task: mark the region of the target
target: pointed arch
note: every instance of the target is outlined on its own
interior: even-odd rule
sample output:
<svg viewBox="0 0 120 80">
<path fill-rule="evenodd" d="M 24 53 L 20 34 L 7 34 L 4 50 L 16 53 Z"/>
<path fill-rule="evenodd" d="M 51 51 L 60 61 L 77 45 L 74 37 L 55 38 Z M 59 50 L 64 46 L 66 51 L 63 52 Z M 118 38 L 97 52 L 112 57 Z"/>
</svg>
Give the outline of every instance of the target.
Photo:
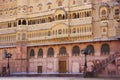
<svg viewBox="0 0 120 80">
<path fill-rule="evenodd" d="M 78 56 L 80 54 L 80 50 L 79 46 L 74 46 L 72 49 L 72 55 L 74 56 Z"/>
<path fill-rule="evenodd" d="M 18 23 L 18 25 L 21 25 L 21 20 L 19 20 Z"/>
<path fill-rule="evenodd" d="M 101 55 L 106 55 L 110 54 L 110 48 L 108 44 L 103 44 L 101 47 Z"/>
<path fill-rule="evenodd" d="M 27 24 L 25 19 L 24 21 L 23 19 L 22 24 L 22 25 L 26 25 Z"/>
<path fill-rule="evenodd" d="M 34 49 L 31 49 L 30 54 L 29 53 L 30 58 L 35 56 L 35 54 Z"/>
<path fill-rule="evenodd" d="M 41 47 L 38 52 L 38 57 L 41 57 L 42 59 L 43 55 L 43 49 Z"/>
<path fill-rule="evenodd" d="M 47 52 L 47 56 L 50 57 L 54 57 L 54 49 L 53 48 L 49 48 Z"/>
<path fill-rule="evenodd" d="M 95 50 L 94 52 L 94 46 L 92 45 L 88 45 L 87 48 L 89 52 L 88 54 L 90 55 L 94 55 Z"/>
<path fill-rule="evenodd" d="M 67 52 L 65 47 L 61 47 L 59 50 L 59 54 L 62 55 L 66 54 Z"/>
</svg>

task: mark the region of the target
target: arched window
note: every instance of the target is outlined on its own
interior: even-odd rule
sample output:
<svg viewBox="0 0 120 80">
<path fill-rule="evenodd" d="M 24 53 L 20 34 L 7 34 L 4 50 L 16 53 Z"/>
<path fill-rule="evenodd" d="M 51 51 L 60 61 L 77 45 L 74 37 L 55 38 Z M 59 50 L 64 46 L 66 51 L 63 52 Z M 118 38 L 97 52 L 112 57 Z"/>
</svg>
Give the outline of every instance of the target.
<svg viewBox="0 0 120 80">
<path fill-rule="evenodd" d="M 60 28 L 58 31 L 58 34 L 62 34 L 62 30 Z"/>
<path fill-rule="evenodd" d="M 45 23 L 45 19 L 41 19 L 43 20 L 40 22 Z"/>
<path fill-rule="evenodd" d="M 77 14 L 75 13 L 74 12 L 72 18 L 75 19 L 73 18 L 77 18 Z"/>
<path fill-rule="evenodd" d="M 49 48 L 47 54 L 48 57 L 54 57 L 54 49 L 53 48 Z"/>
<path fill-rule="evenodd" d="M 42 10 L 42 4 L 38 4 L 38 9 L 41 10 Z"/>
<path fill-rule="evenodd" d="M 11 26 L 11 23 L 8 23 L 8 28 L 12 27 Z"/>
<path fill-rule="evenodd" d="M 119 15 L 120 11 L 119 9 L 115 9 L 115 15 Z"/>
<path fill-rule="evenodd" d="M 15 23 L 14 21 L 14 27 L 18 26 L 17 25 L 16 21 Z"/>
<path fill-rule="evenodd" d="M 62 6 L 62 1 L 60 0 L 58 0 L 58 6 Z"/>
<path fill-rule="evenodd" d="M 30 25 L 30 21 L 28 21 L 28 25 Z"/>
<path fill-rule="evenodd" d="M 26 25 L 26 20 L 23 20 L 22 24 L 25 25 Z"/>
<path fill-rule="evenodd" d="M 101 55 L 108 55 L 110 52 L 110 48 L 108 44 L 103 44 L 101 47 Z"/>
<path fill-rule="evenodd" d="M 52 18 L 50 17 L 48 17 L 48 22 L 52 22 Z"/>
<path fill-rule="evenodd" d="M 76 28 L 73 28 L 72 32 L 75 33 L 76 33 Z"/>
<path fill-rule="evenodd" d="M 88 54 L 90 55 L 94 55 L 94 49 L 93 45 L 88 45 L 87 48 L 89 52 Z"/>
<path fill-rule="evenodd" d="M 101 15 L 104 16 L 107 14 L 106 10 L 102 10 Z"/>
<path fill-rule="evenodd" d="M 72 55 L 74 56 L 78 56 L 80 54 L 80 50 L 79 46 L 74 46 L 72 50 Z"/>
<path fill-rule="evenodd" d="M 48 36 L 51 36 L 51 32 L 49 30 L 48 32 Z"/>
<path fill-rule="evenodd" d="M 89 17 L 90 15 L 90 10 L 89 12 L 87 11 L 86 17 Z"/>
<path fill-rule="evenodd" d="M 30 25 L 32 25 L 32 20 L 30 20 Z"/>
<path fill-rule="evenodd" d="M 62 18 L 63 18 L 61 14 L 58 15 L 58 20 L 62 20 Z"/>
<path fill-rule="evenodd" d="M 31 49 L 30 54 L 29 53 L 30 58 L 35 56 L 35 54 L 34 49 Z"/>
<path fill-rule="evenodd" d="M 48 9 L 51 9 L 52 4 L 53 3 L 49 2 L 46 4 L 48 5 Z"/>
<path fill-rule="evenodd" d="M 42 57 L 41 58 L 43 57 L 43 50 L 41 49 L 39 49 L 38 53 L 38 57 Z"/>
<path fill-rule="evenodd" d="M 21 25 L 21 20 L 19 20 L 18 23 L 18 25 Z"/>
<path fill-rule="evenodd" d="M 4 50 L 3 53 L 3 59 L 7 57 L 6 54 L 7 54 L 7 50 Z"/>
<path fill-rule="evenodd" d="M 66 18 L 64 14 L 63 17 L 64 20 Z"/>
<path fill-rule="evenodd" d="M 85 16 L 86 18 L 87 16 L 87 12 L 84 12 Z"/>
<path fill-rule="evenodd" d="M 77 18 L 79 18 L 79 13 L 77 13 Z"/>
<path fill-rule="evenodd" d="M 59 51 L 60 56 L 61 55 L 65 55 L 67 52 L 65 47 L 61 47 Z"/>
</svg>

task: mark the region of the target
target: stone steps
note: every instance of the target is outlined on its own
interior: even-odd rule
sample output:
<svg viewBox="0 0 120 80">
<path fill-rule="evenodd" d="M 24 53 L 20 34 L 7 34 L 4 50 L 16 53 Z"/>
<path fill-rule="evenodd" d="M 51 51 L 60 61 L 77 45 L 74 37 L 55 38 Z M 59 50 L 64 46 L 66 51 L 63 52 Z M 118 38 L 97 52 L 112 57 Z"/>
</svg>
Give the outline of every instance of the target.
<svg viewBox="0 0 120 80">
<path fill-rule="evenodd" d="M 44 77 L 83 77 L 83 74 L 82 73 L 78 74 L 71 74 L 62 73 L 58 74 L 12 74 L 9 76 L 16 77 L 41 77 L 39 76 Z"/>
</svg>

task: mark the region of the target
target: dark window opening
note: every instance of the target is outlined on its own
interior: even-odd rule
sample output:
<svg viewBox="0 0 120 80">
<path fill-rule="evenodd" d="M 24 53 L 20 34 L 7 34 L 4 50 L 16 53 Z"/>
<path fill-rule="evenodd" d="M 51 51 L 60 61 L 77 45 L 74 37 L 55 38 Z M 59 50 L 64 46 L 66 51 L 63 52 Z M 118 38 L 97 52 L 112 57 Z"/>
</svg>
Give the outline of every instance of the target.
<svg viewBox="0 0 120 80">
<path fill-rule="evenodd" d="M 101 47 L 101 55 L 108 55 L 110 52 L 110 48 L 108 44 L 103 44 Z"/>
<path fill-rule="evenodd" d="M 33 49 L 30 51 L 30 55 L 29 53 L 30 58 L 35 56 L 35 53 Z"/>
<path fill-rule="evenodd" d="M 49 48 L 47 54 L 48 57 L 54 57 L 54 49 L 53 48 Z"/>
<path fill-rule="evenodd" d="M 18 25 L 21 25 L 21 20 L 19 20 L 18 23 Z"/>
<path fill-rule="evenodd" d="M 72 50 L 72 55 L 75 56 L 79 56 L 80 52 L 80 48 L 78 46 L 74 46 Z"/>
<path fill-rule="evenodd" d="M 38 57 L 42 57 L 41 58 L 43 57 L 43 50 L 41 49 L 39 49 L 38 53 Z"/>
</svg>

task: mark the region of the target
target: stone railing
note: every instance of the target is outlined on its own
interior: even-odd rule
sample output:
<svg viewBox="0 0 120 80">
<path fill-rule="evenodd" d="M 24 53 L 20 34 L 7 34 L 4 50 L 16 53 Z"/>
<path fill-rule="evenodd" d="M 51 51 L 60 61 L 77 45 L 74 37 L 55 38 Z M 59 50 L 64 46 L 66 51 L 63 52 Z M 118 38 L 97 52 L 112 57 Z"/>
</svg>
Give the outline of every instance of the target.
<svg viewBox="0 0 120 80">
<path fill-rule="evenodd" d="M 16 27 L 11 27 L 13 28 L 8 28 L 0 29 L 0 34 L 4 34 L 15 33 L 16 31 Z"/>
<path fill-rule="evenodd" d="M 0 48 L 9 47 L 16 47 L 16 43 L 15 42 L 13 43 L 0 43 Z"/>
<path fill-rule="evenodd" d="M 81 25 L 92 24 L 92 17 L 83 17 L 85 18 L 72 19 L 70 21 L 70 25 L 73 26 Z"/>
<path fill-rule="evenodd" d="M 51 22 L 44 23 L 32 25 L 29 25 L 28 30 L 29 31 L 42 30 L 48 30 L 52 28 L 58 24 L 62 24 L 60 23 L 68 25 L 68 20 L 66 19 L 64 20 L 58 20 Z"/>
<path fill-rule="evenodd" d="M 103 60 L 99 63 L 93 67 L 94 74 L 95 73 L 96 73 L 100 71 L 104 68 L 109 64 L 114 61 L 117 57 L 118 52 L 117 52 L 113 54 L 112 54 Z"/>
<path fill-rule="evenodd" d="M 83 36 L 87 36 L 92 35 L 92 31 L 90 32 L 85 32 L 73 33 L 70 34 L 70 37 L 74 37 Z"/>
<path fill-rule="evenodd" d="M 105 58 L 101 60 L 99 59 L 98 63 L 96 60 L 93 62 L 97 62 L 93 65 L 95 66 L 92 66 L 91 65 L 92 69 L 89 73 L 89 71 L 86 72 L 85 77 L 92 77 L 97 76 L 100 72 L 101 74 L 101 72 L 105 67 L 106 69 L 106 66 L 116 60 L 118 56 L 118 52 L 117 52 L 113 54 L 112 54 Z"/>
</svg>

